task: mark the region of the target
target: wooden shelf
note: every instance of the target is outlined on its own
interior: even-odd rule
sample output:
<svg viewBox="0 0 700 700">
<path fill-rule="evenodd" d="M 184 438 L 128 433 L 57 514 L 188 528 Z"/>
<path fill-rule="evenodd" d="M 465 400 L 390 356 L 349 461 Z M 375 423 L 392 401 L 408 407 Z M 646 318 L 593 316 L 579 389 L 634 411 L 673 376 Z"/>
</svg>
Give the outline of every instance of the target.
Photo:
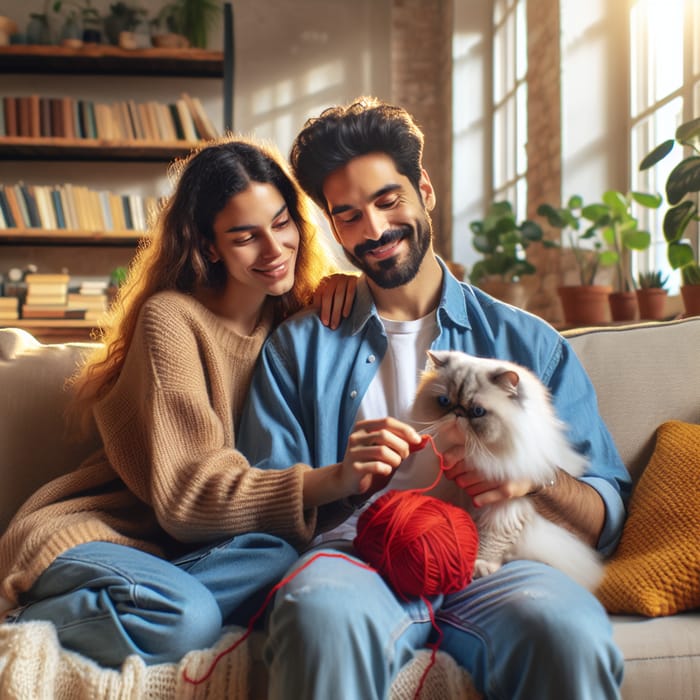
<svg viewBox="0 0 700 700">
<path fill-rule="evenodd" d="M 35 160 L 112 161 L 167 162 L 187 154 L 199 144 L 182 141 L 111 141 L 100 139 L 82 139 L 18 137 L 0 137 L 0 157 L 5 160 Z"/>
<path fill-rule="evenodd" d="M 0 46 L 0 73 L 107 75 L 144 76 L 202 77 L 221 78 L 224 73 L 224 52 L 199 49 L 164 49 L 158 48 L 135 50 L 125 50 L 118 47 L 106 45 L 85 45 L 77 50 L 59 46 L 21 45 Z"/>
<path fill-rule="evenodd" d="M 93 331 L 99 329 L 99 325 L 93 321 L 79 320 L 26 319 L 9 320 L 3 319 L 0 323 L 1 328 L 19 328 L 29 332 L 42 343 L 58 343 L 93 340 Z"/>
<path fill-rule="evenodd" d="M 112 246 L 135 247 L 145 235 L 134 231 L 70 231 L 63 229 L 50 230 L 46 229 L 5 229 L 0 231 L 0 246 L 8 245 L 77 246 Z"/>
</svg>

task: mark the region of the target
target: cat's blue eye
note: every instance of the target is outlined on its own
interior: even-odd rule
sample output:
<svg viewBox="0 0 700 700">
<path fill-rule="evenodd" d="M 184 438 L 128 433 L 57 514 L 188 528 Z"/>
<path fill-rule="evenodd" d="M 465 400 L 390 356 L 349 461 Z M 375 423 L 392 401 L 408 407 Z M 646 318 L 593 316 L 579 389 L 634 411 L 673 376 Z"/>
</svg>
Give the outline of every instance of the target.
<svg viewBox="0 0 700 700">
<path fill-rule="evenodd" d="M 487 412 L 485 408 L 477 404 L 470 406 L 468 413 L 470 418 L 480 418 L 486 415 Z"/>
<path fill-rule="evenodd" d="M 450 406 L 450 401 L 449 397 L 444 395 L 440 395 L 437 400 L 439 405 L 444 408 L 446 408 Z"/>
</svg>

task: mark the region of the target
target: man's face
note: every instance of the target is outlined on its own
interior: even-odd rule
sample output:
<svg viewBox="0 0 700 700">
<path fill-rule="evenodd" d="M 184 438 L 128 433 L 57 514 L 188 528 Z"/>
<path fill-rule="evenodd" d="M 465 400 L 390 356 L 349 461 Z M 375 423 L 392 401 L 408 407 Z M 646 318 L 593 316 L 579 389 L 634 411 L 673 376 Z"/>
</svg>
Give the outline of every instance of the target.
<svg viewBox="0 0 700 700">
<path fill-rule="evenodd" d="M 406 176 L 398 173 L 392 159 L 384 153 L 372 153 L 354 159 L 331 174 L 325 181 L 323 190 L 327 205 L 332 228 L 348 259 L 380 287 L 388 289 L 406 284 L 414 278 L 431 243 L 431 226 L 428 211 L 434 204 L 433 189 L 425 172 L 420 180 L 420 196 Z"/>
</svg>

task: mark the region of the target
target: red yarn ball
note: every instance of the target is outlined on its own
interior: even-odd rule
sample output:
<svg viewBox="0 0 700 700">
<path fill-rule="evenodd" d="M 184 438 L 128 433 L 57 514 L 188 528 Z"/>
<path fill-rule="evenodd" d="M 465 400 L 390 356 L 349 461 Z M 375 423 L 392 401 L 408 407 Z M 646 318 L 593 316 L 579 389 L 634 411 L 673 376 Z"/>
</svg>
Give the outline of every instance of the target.
<svg viewBox="0 0 700 700">
<path fill-rule="evenodd" d="M 471 580 L 478 547 L 477 529 L 471 516 L 462 509 L 443 501 L 416 491 L 401 491 L 393 490 L 384 494 L 368 507 L 359 517 L 354 545 L 360 556 L 383 576 L 398 594 L 406 598 L 452 593 L 464 589 Z"/>
</svg>

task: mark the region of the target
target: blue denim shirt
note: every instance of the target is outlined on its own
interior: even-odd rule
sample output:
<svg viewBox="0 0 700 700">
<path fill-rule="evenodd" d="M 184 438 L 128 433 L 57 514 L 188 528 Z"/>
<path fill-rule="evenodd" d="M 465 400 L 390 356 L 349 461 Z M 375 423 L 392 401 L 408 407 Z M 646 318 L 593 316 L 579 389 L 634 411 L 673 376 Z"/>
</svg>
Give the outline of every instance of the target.
<svg viewBox="0 0 700 700">
<path fill-rule="evenodd" d="M 257 367 L 237 435 L 237 447 L 259 468 L 284 468 L 301 461 L 314 467 L 341 462 L 363 397 L 387 349 L 387 339 L 367 284 L 361 279 L 350 316 L 335 331 L 324 326 L 315 310 L 305 310 L 280 325 L 267 340 Z M 530 368 L 550 390 L 558 416 L 570 427 L 569 437 L 575 447 L 588 457 L 590 464 L 583 479 L 596 489 L 606 504 L 606 520 L 597 548 L 606 555 L 617 545 L 625 516 L 625 504 L 630 492 L 630 477 L 599 414 L 594 388 L 568 342 L 546 322 L 528 313 L 495 300 L 477 288 L 457 281 L 444 267 L 443 285 L 437 316 L 439 334 L 431 349 L 458 350 L 479 356 L 503 358 Z"/>
</svg>

